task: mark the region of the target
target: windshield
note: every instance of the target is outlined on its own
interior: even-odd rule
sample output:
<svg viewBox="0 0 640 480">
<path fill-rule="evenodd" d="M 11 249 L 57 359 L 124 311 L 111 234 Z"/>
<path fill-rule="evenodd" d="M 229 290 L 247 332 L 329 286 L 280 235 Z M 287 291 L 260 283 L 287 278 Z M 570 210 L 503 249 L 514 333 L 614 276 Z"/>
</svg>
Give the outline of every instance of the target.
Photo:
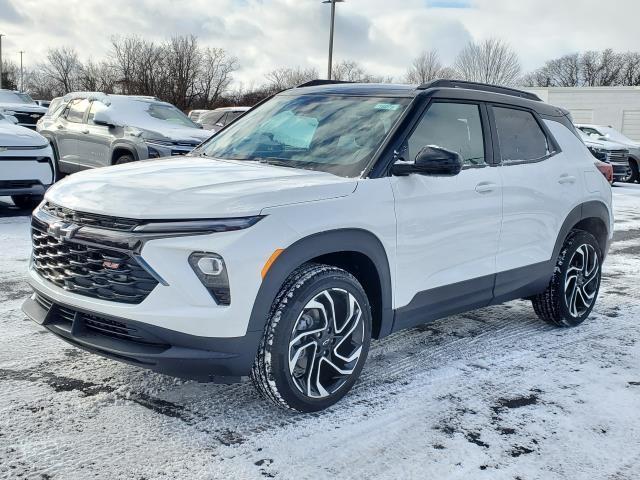
<svg viewBox="0 0 640 480">
<path fill-rule="evenodd" d="M 195 123 L 173 105 L 161 103 L 150 103 L 148 107 L 147 112 L 151 117 L 185 127 L 199 128 L 197 124 Z"/>
<path fill-rule="evenodd" d="M 211 157 L 234 160 L 251 160 L 291 167 L 323 171 L 346 177 L 359 176 L 393 125 L 411 100 L 407 98 L 388 98 L 315 95 L 302 95 L 298 96 L 280 95 L 268 101 L 216 135 L 198 149 L 199 153 Z"/>
<path fill-rule="evenodd" d="M 0 91 L 0 103 L 5 103 L 28 104 L 33 104 L 35 103 L 31 97 L 27 94 L 23 93 L 8 91 Z"/>
<path fill-rule="evenodd" d="M 612 128 L 608 127 L 601 127 L 602 132 L 606 135 L 608 139 L 624 143 L 635 143 L 635 142 L 620 132 Z"/>
</svg>

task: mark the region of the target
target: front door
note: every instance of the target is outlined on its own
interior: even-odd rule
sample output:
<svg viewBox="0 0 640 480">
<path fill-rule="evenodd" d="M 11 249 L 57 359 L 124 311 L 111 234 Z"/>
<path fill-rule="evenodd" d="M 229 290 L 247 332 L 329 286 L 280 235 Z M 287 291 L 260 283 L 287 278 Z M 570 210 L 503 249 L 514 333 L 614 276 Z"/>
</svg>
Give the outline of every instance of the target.
<svg viewBox="0 0 640 480">
<path fill-rule="evenodd" d="M 422 146 L 433 145 L 459 152 L 464 162 L 463 170 L 456 176 L 444 177 L 415 174 L 391 178 L 395 199 L 397 222 L 397 267 L 394 305 L 397 310 L 395 329 L 404 328 L 441 316 L 489 304 L 492 298 L 496 260 L 501 224 L 502 192 L 499 168 L 491 166 L 492 159 L 487 118 L 483 105 L 475 103 L 457 103 L 439 100 L 430 105 L 407 140 L 403 150 L 404 160 L 413 160 Z"/>
</svg>

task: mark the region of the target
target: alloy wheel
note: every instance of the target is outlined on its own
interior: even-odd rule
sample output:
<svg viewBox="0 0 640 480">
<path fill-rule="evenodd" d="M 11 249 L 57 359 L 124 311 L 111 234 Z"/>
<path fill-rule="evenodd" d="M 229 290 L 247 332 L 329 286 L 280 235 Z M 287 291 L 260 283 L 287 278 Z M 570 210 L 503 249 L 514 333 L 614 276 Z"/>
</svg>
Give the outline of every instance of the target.
<svg viewBox="0 0 640 480">
<path fill-rule="evenodd" d="M 586 244 L 581 244 L 573 254 L 569 263 L 565 278 L 565 301 L 570 314 L 575 318 L 581 317 L 591 306 L 595 299 L 599 284 L 599 276 L 600 268 L 599 259 L 595 249 L 592 245 Z"/>
<path fill-rule="evenodd" d="M 314 296 L 305 306 L 295 322 L 290 338 L 288 355 L 289 373 L 296 388 L 304 395 L 311 398 L 325 398 L 335 393 L 346 383 L 356 367 L 362 352 L 365 335 L 365 328 L 362 309 L 355 297 L 344 289 L 332 288 L 323 291 Z"/>
</svg>

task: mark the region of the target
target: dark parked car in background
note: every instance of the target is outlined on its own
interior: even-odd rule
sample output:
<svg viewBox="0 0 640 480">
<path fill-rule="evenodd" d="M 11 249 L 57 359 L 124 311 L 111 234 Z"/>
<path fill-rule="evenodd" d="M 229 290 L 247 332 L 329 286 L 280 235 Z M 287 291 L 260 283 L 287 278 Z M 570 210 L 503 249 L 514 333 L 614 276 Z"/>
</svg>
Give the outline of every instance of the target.
<svg viewBox="0 0 640 480">
<path fill-rule="evenodd" d="M 35 130 L 37 122 L 45 113 L 48 109 L 37 104 L 28 94 L 17 91 L 4 89 L 0 89 L 0 113 L 9 116 L 15 117 L 18 121 L 18 125 Z"/>
</svg>

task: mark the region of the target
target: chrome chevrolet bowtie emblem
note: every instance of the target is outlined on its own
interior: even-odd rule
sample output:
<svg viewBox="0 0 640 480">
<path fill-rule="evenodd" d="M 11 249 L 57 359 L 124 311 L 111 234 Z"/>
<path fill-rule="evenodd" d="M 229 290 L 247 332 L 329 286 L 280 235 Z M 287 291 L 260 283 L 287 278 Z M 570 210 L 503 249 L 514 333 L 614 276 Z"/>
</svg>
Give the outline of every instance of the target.
<svg viewBox="0 0 640 480">
<path fill-rule="evenodd" d="M 73 224 L 61 222 L 56 222 L 49 225 L 48 228 L 47 233 L 59 240 L 70 240 L 74 235 L 80 227 L 80 226 Z"/>
</svg>

